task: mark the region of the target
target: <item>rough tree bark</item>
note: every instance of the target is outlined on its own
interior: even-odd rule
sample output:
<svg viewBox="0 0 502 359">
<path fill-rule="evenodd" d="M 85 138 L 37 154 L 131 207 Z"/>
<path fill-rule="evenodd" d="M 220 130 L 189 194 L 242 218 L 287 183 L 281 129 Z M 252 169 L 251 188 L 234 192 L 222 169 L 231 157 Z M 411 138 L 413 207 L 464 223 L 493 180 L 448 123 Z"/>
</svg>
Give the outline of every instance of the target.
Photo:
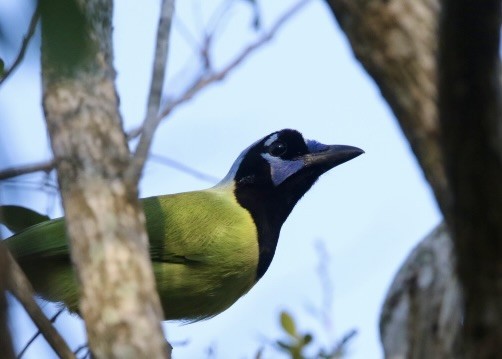
<svg viewBox="0 0 502 359">
<path fill-rule="evenodd" d="M 441 128 L 447 176 L 451 185 L 452 195 L 448 210 L 451 216 L 446 218 L 451 231 L 458 264 L 458 275 L 463 291 L 465 309 L 462 336 L 462 355 L 468 358 L 499 358 L 502 354 L 502 107 L 500 73 L 500 31 L 502 20 L 502 2 L 498 0 L 486 0 L 481 2 L 472 0 L 444 0 L 440 24 L 439 39 L 439 104 Z"/>
<path fill-rule="evenodd" d="M 124 175 L 130 163 L 130 156 L 118 109 L 118 97 L 114 86 L 115 74 L 112 62 L 112 0 L 80 0 L 76 2 L 86 24 L 87 51 L 79 58 L 65 58 L 54 47 L 55 36 L 66 29 L 54 29 L 54 17 L 68 15 L 59 13 L 53 2 L 45 2 L 46 6 L 42 13 L 42 56 L 43 106 L 55 159 L 71 245 L 71 254 L 81 286 L 80 311 L 86 323 L 89 347 L 97 358 L 155 358 L 168 357 L 169 353 L 160 322 L 162 314 L 147 249 L 148 241 L 144 226 L 144 216 L 138 200 L 137 183 Z M 72 2 L 59 1 L 59 5 Z"/>
<path fill-rule="evenodd" d="M 418 0 L 414 1 L 400 0 L 385 1 L 369 0 L 328 0 L 329 5 L 349 40 L 356 57 L 373 78 L 393 111 L 418 160 L 426 178 L 431 185 L 442 211 L 448 201 L 450 190 L 446 179 L 441 149 L 437 105 L 436 55 L 437 43 L 436 33 L 439 10 L 438 0 Z"/>
<path fill-rule="evenodd" d="M 432 188 L 454 238 L 450 238 L 444 225 L 439 227 L 415 249 L 397 275 L 385 301 L 381 319 L 381 332 L 386 358 L 495 357 L 501 352 L 502 302 L 502 243 L 501 198 L 502 174 L 502 126 L 500 112 L 498 39 L 500 26 L 500 2 L 446 1 L 446 8 L 443 12 L 441 51 L 443 56 L 440 76 L 443 86 L 439 89 L 437 63 L 440 4 L 438 0 L 393 0 L 389 1 L 365 0 L 328 0 L 328 4 L 349 40 L 355 55 L 376 82 L 395 114 Z M 460 325 L 465 296 L 465 320 L 472 324 Z M 441 112 L 437 111 L 439 90 L 441 94 Z"/>
</svg>

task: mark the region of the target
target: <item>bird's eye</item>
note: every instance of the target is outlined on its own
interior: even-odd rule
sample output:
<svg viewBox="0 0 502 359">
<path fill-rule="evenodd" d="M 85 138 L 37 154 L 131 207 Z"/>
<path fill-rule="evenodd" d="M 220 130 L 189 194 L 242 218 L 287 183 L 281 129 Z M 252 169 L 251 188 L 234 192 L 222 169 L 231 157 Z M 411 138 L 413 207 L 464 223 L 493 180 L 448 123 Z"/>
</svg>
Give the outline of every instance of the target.
<svg viewBox="0 0 502 359">
<path fill-rule="evenodd" d="M 283 142 L 279 141 L 275 141 L 269 146 L 268 150 L 269 154 L 275 157 L 278 157 L 284 154 L 287 150 L 287 145 Z"/>
</svg>

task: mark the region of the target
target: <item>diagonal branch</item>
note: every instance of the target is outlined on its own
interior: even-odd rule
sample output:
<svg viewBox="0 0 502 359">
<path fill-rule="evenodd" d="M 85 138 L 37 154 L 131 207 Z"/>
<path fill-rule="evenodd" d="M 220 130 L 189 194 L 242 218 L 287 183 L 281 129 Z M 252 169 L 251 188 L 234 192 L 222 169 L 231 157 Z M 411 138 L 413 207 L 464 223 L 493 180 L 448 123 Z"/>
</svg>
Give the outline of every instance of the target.
<svg viewBox="0 0 502 359">
<path fill-rule="evenodd" d="M 15 59 L 13 63 L 0 77 L 0 85 L 10 76 L 19 65 L 24 57 L 25 54 L 31 39 L 35 32 L 38 21 L 40 18 L 40 1 L 39 1 L 30 21 L 27 34 L 24 37 L 18 54 Z"/>
<path fill-rule="evenodd" d="M 64 340 L 53 326 L 50 320 L 47 318 L 33 298 L 33 288 L 12 256 L 2 244 L 0 244 L 0 251 L 5 251 L 7 262 L 7 267 L 9 271 L 8 280 L 8 288 L 19 301 L 22 305 L 34 323 L 39 329 L 41 333 L 58 356 L 61 358 L 75 359 L 75 356 Z"/>
<path fill-rule="evenodd" d="M 301 10 L 305 6 L 312 0 L 300 0 L 279 17 L 269 30 L 262 35 L 254 42 L 250 44 L 230 62 L 220 70 L 213 72 L 205 72 L 195 79 L 189 87 L 177 98 L 168 100 L 166 105 L 161 111 L 157 119 L 157 124 L 171 113 L 177 106 L 189 101 L 202 90 L 212 84 L 223 80 L 236 68 L 253 53 L 258 49 L 272 40 L 280 28 L 291 18 Z M 128 132 L 128 139 L 135 138 L 147 130 L 145 124 Z"/>
<path fill-rule="evenodd" d="M 161 119 L 158 115 L 165 74 L 169 44 L 169 38 L 174 8 L 174 0 L 163 0 L 162 2 L 157 33 L 156 45 L 152 75 L 151 84 L 148 101 L 146 117 L 143 124 L 143 131 L 137 147 L 125 178 L 135 183 L 139 180 L 156 129 L 160 123 Z"/>
</svg>

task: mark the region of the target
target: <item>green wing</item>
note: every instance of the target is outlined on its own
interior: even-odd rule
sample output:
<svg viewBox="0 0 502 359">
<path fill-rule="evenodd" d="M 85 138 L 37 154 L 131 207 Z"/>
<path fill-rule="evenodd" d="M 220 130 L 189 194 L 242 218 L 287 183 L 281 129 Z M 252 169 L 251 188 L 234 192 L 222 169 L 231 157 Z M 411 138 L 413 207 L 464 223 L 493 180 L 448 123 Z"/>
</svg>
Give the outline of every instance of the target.
<svg viewBox="0 0 502 359">
<path fill-rule="evenodd" d="M 157 284 L 166 319 L 181 319 L 196 320 L 216 315 L 231 305 L 255 283 L 258 254 L 257 232 L 250 214 L 238 205 L 231 189 L 210 189 L 210 190 L 147 198 L 142 200 L 150 243 L 150 253 Z M 73 312 L 78 309 L 78 286 L 69 259 L 69 251 L 63 218 L 36 224 L 6 240 L 6 244 L 24 269 L 37 292 L 50 301 L 64 302 Z"/>
<path fill-rule="evenodd" d="M 22 261 L 34 259 L 51 259 L 57 257 L 59 258 L 68 256 L 68 247 L 65 232 L 64 219 L 60 218 L 36 224 L 12 236 L 5 241 L 9 249 L 15 257 Z"/>
<path fill-rule="evenodd" d="M 6 205 L 4 206 L 0 206 L 0 223 L 6 226 L 11 232 L 16 233 L 21 231 L 34 225 L 50 220 L 50 218 L 35 211 L 21 206 L 11 205 Z"/>
</svg>

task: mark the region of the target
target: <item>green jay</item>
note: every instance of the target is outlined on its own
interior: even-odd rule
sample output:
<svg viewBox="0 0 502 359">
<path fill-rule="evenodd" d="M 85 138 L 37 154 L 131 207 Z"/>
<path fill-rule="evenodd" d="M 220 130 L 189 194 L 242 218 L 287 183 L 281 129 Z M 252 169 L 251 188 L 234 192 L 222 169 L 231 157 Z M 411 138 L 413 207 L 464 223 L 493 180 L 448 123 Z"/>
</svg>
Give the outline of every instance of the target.
<svg viewBox="0 0 502 359">
<path fill-rule="evenodd" d="M 252 288 L 268 269 L 274 256 L 282 225 L 298 201 L 311 187 L 323 173 L 362 154 L 362 150 L 356 147 L 340 145 L 325 145 L 312 140 L 306 140 L 297 130 L 285 129 L 266 136 L 245 149 L 236 160 L 227 175 L 216 186 L 203 190 L 150 197 L 142 199 L 149 239 L 149 248 L 158 290 L 166 320 L 178 320 L 195 321 L 215 316 L 228 308 Z M 43 299 L 62 303 L 74 312 L 78 311 L 79 287 L 70 262 L 68 242 L 66 236 L 64 218 L 42 221 L 24 229 L 4 241 L 23 269 L 37 292 Z M 9 206 L 4 206 L 4 213 L 8 214 Z M 3 220 L 8 227 L 8 219 Z"/>
</svg>

